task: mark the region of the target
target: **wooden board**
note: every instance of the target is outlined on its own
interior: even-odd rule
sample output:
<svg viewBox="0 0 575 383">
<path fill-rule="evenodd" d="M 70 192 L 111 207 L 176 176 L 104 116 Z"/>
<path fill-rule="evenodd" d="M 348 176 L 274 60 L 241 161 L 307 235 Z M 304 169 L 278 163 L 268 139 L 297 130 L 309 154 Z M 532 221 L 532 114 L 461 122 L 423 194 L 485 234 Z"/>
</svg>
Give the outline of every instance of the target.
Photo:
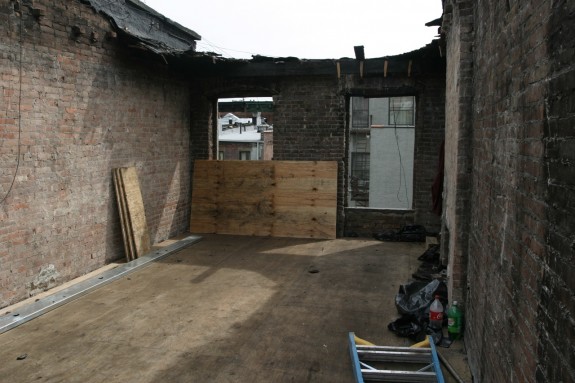
<svg viewBox="0 0 575 383">
<path fill-rule="evenodd" d="M 121 168 L 120 170 L 122 182 L 126 198 L 126 204 L 130 220 L 130 224 L 134 241 L 135 251 L 136 258 L 143 255 L 151 250 L 151 242 L 148 229 L 141 192 L 137 175 L 136 170 L 133 166 L 128 168 Z"/>
<path fill-rule="evenodd" d="M 125 252 L 127 261 L 130 261 L 134 259 L 133 246 L 133 239 L 130 228 L 129 229 L 128 215 L 126 206 L 125 195 L 122 184 L 120 170 L 116 168 L 117 169 L 113 169 L 113 180 L 115 188 L 116 194 L 116 198 L 118 206 L 121 225 L 122 237 L 123 237 L 124 247 Z"/>
<path fill-rule="evenodd" d="M 207 161 L 195 160 L 190 232 L 302 238 L 336 238 L 337 188 L 337 162 L 333 161 Z"/>
<path fill-rule="evenodd" d="M 151 250 L 151 242 L 148 229 L 141 192 L 135 167 L 128 168 L 119 168 L 114 170 L 117 178 L 117 191 L 119 191 L 119 204 L 122 224 L 125 236 L 127 255 L 127 260 L 133 260 L 145 254 Z"/>
</svg>

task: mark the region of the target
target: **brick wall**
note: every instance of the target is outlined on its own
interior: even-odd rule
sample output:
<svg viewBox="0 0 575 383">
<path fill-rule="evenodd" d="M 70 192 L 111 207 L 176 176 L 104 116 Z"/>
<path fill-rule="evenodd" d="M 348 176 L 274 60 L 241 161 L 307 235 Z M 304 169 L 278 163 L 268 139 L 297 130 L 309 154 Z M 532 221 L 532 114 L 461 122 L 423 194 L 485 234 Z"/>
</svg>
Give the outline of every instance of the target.
<svg viewBox="0 0 575 383">
<path fill-rule="evenodd" d="M 197 82 L 192 86 L 190 119 L 191 128 L 190 137 L 190 153 L 192 161 L 196 159 L 217 159 L 218 152 L 216 154 L 217 146 L 217 98 L 209 97 L 204 94 Z"/>
<path fill-rule="evenodd" d="M 186 230 L 189 222 L 189 162 L 189 121 L 190 93 L 185 81 L 168 71 L 159 57 L 128 52 L 111 33 L 110 23 L 80 1 L 35 1 L 34 6 L 43 10 L 43 16 L 35 18 L 28 6 L 23 6 L 21 14 L 15 10 L 17 3 L 5 1 L 0 6 L 0 136 L 0 199 L 7 194 L 14 178 L 13 187 L 0 208 L 0 308 L 92 270 L 124 256 L 117 209 L 110 169 L 122 166 L 135 166 L 138 171 L 149 228 L 154 243 Z M 80 25 L 85 34 L 74 36 L 72 32 L 72 25 Z"/>
<path fill-rule="evenodd" d="M 438 164 L 441 144 L 445 137 L 445 82 L 444 73 L 438 76 L 421 78 L 417 79 L 417 109 L 416 124 L 414 174 L 414 223 L 424 225 L 428 231 L 439 232 L 441 226 L 440 217 L 432 212 L 433 205 L 432 203 L 431 186 L 438 172 Z"/>
<path fill-rule="evenodd" d="M 395 210 L 373 209 L 363 208 L 359 209 L 355 208 L 345 208 L 345 220 L 344 235 L 352 237 L 370 237 L 375 233 L 379 233 L 386 230 L 394 230 L 405 225 L 410 225 L 415 223 L 414 218 L 414 212 L 409 210 Z"/>
<path fill-rule="evenodd" d="M 541 92 L 544 96 L 543 102 L 530 98 L 529 93 L 525 93 L 527 121 L 534 119 L 534 123 L 526 125 L 532 129 L 531 137 L 536 140 L 543 135 L 544 155 L 538 158 L 538 166 L 534 167 L 528 160 L 524 166 L 526 181 L 537 179 L 540 186 L 548 186 L 546 191 L 534 193 L 530 203 L 531 217 L 525 217 L 525 226 L 531 235 L 524 240 L 528 245 L 527 251 L 536 257 L 541 274 L 529 273 L 530 278 L 542 277 L 537 312 L 539 336 L 537 345 L 538 361 L 536 380 L 550 382 L 554 381 L 575 382 L 575 248 L 575 133 L 575 27 L 575 4 L 571 1 L 564 0 L 544 3 L 539 9 L 533 1 L 533 10 L 543 15 L 551 8 L 549 17 L 533 23 L 533 33 L 529 40 L 533 53 L 546 51 L 549 61 L 548 75 L 532 73 L 525 68 L 524 74 L 530 74 L 535 83 L 530 84 L 534 92 Z M 546 212 L 541 214 L 541 201 L 545 197 Z M 545 66 L 538 61 L 533 67 L 543 71 Z M 543 250 L 541 244 L 547 245 L 547 254 Z M 527 144 L 523 149 L 529 154 Z"/>
<path fill-rule="evenodd" d="M 280 93 L 274 97 L 275 117 L 274 132 L 274 160 L 330 160 L 341 161 L 344 155 L 345 141 L 345 119 L 344 98 L 338 94 L 338 79 L 334 76 L 330 78 L 310 78 L 306 77 L 285 79 L 280 86 Z"/>
<path fill-rule="evenodd" d="M 471 111 L 473 64 L 473 1 L 454 0 L 445 2 L 443 31 L 447 33 L 447 48 L 445 134 L 445 162 L 444 199 L 442 229 L 442 255 L 448 259 L 448 284 L 450 296 L 454 299 L 462 301 L 466 277 L 466 268 L 469 218 L 470 206 L 469 202 L 470 194 L 471 142 Z"/>
<path fill-rule="evenodd" d="M 344 184 L 345 130 L 345 100 L 338 92 L 338 79 L 334 77 L 292 77 L 284 79 L 280 83 L 279 87 L 280 91 L 274 98 L 274 160 L 313 160 L 338 161 L 338 165 L 337 230 L 338 235 L 342 235 L 344 218 Z"/>
<path fill-rule="evenodd" d="M 406 215 L 392 212 L 380 212 L 344 210 L 346 185 L 348 141 L 347 110 L 350 95 L 379 96 L 416 95 L 417 101 L 415 158 L 414 167 L 414 210 L 408 214 L 408 221 L 425 225 L 430 230 L 440 231 L 440 219 L 432 213 L 431 186 L 436 173 L 440 145 L 444 136 L 444 109 L 445 83 L 443 66 L 439 65 L 438 73 L 427 73 L 407 78 L 407 61 L 402 75 L 385 79 L 382 74 L 363 78 L 356 74 L 343 76 L 338 79 L 334 68 L 333 75 L 258 77 L 227 78 L 223 77 L 197 78 L 193 89 L 202 89 L 206 99 L 216 100 L 229 94 L 230 89 L 251 94 L 260 90 L 274 95 L 274 125 L 273 140 L 274 160 L 334 160 L 339 162 L 338 213 L 338 235 L 342 236 L 347 232 L 369 237 L 383 227 L 400 227 L 406 223 Z M 196 139 L 195 132 L 202 135 L 209 121 L 193 117 L 192 144 L 205 145 L 205 137 Z M 437 55 L 439 51 L 433 50 L 433 54 Z M 432 59 L 435 68 L 436 61 Z M 422 62 L 421 67 L 427 67 Z M 194 152 L 199 152 L 200 146 Z"/>
<path fill-rule="evenodd" d="M 574 30 L 575 3 L 567 1 L 490 1 L 477 3 L 454 1 L 452 25 L 448 31 L 447 111 L 459 111 L 460 120 L 448 122 L 448 126 L 468 134 L 467 124 L 471 119 L 472 133 L 471 179 L 463 184 L 447 183 L 451 194 L 455 186 L 465 194 L 470 186 L 468 213 L 458 212 L 456 205 L 446 218 L 468 220 L 468 234 L 461 231 L 466 227 L 450 226 L 450 235 L 468 258 L 468 269 L 466 309 L 466 343 L 471 369 L 477 382 L 575 382 L 575 287 L 574 242 L 575 212 L 573 180 L 575 176 L 573 127 L 575 120 L 573 112 L 575 83 Z M 471 91 L 460 86 L 470 83 L 460 76 L 470 68 L 457 41 L 469 38 L 466 19 L 470 13 L 474 17 L 473 57 L 473 79 Z M 447 138 L 450 142 L 449 158 L 456 161 L 460 152 L 470 148 L 448 129 Z M 457 168 L 449 167 L 449 181 L 457 177 Z M 459 88 L 449 84 L 451 80 L 460 84 Z"/>
<path fill-rule="evenodd" d="M 219 152 L 223 152 L 223 160 L 240 160 L 240 152 L 242 151 L 249 152 L 251 156 L 250 160 L 257 160 L 253 156 L 252 150 L 255 143 L 247 142 L 219 142 Z"/>
</svg>

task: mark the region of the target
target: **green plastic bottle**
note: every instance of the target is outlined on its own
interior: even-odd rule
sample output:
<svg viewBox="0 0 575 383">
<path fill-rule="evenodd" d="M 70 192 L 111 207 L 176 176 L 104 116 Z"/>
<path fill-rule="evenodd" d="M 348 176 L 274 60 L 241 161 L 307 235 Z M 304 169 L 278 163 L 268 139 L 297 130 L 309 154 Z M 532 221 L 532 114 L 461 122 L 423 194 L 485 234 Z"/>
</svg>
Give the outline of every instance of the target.
<svg viewBox="0 0 575 383">
<path fill-rule="evenodd" d="M 455 340 L 460 339 L 462 335 L 462 331 L 463 315 L 459 307 L 457 301 L 453 301 L 453 304 L 449 308 L 447 313 L 448 317 L 448 332 L 450 340 Z"/>
</svg>

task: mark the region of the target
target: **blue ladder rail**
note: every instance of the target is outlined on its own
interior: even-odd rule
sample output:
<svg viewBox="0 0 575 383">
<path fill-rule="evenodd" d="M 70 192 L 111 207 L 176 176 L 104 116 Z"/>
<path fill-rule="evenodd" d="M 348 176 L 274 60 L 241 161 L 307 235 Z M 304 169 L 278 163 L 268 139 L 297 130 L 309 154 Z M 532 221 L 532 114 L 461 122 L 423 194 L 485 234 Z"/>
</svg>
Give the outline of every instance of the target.
<svg viewBox="0 0 575 383">
<path fill-rule="evenodd" d="M 351 331 L 348 335 L 349 347 L 354 376 L 356 383 L 373 382 L 430 382 L 445 383 L 436 349 L 430 336 L 430 348 L 424 348 L 396 347 L 386 346 L 368 346 L 355 344 L 355 334 Z M 387 369 L 388 365 L 392 367 L 393 363 L 412 364 L 415 366 L 419 365 L 423 365 L 424 367 L 414 370 Z M 367 363 L 370 362 L 377 362 L 381 364 L 385 364 L 386 369 L 379 369 Z"/>
</svg>

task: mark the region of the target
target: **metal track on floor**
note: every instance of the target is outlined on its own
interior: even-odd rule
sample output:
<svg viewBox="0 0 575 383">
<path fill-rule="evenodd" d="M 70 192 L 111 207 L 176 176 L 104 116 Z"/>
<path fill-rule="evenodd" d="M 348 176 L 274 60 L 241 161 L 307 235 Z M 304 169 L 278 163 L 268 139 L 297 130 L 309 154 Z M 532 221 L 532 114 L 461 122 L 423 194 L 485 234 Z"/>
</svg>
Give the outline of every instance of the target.
<svg viewBox="0 0 575 383">
<path fill-rule="evenodd" d="M 78 283 L 71 286 L 28 305 L 22 307 L 7 314 L 0 316 L 0 334 L 27 322 L 60 306 L 84 295 L 91 291 L 137 270 L 149 264 L 172 254 L 201 240 L 202 237 L 192 235 L 163 248 L 148 253 L 143 256 L 114 268 L 106 271 L 94 277 Z"/>
<path fill-rule="evenodd" d="M 356 344 L 355 339 L 355 333 L 349 332 L 349 349 L 352 361 L 353 370 L 356 383 L 373 382 L 431 382 L 444 383 L 444 379 L 442 373 L 437 353 L 432 339 L 430 339 L 430 348 L 424 348 L 398 347 L 382 346 L 369 346 Z M 415 368 L 408 370 L 399 370 L 407 365 L 415 366 Z M 393 369 L 391 368 L 399 366 L 399 368 Z"/>
</svg>

